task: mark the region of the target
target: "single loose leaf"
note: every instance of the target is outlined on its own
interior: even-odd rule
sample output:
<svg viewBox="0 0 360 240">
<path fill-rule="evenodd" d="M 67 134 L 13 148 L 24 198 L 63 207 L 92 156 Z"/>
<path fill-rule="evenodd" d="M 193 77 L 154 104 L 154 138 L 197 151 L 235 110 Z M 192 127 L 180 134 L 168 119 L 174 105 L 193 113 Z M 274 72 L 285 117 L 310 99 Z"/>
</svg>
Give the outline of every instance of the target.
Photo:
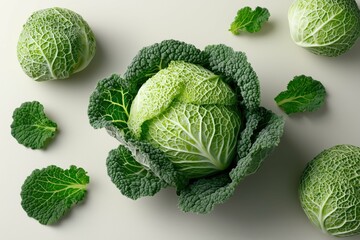
<svg viewBox="0 0 360 240">
<path fill-rule="evenodd" d="M 270 15 L 269 11 L 265 8 L 257 7 L 253 10 L 249 7 L 245 7 L 239 10 L 238 10 L 237 14 L 233 22 L 231 23 L 229 31 L 230 31 L 235 35 L 241 34 L 239 33 L 242 32 L 247 32 L 251 33 L 258 32 L 261 30 L 263 24 L 269 19 Z"/>
<path fill-rule="evenodd" d="M 39 149 L 44 148 L 49 140 L 54 137 L 57 130 L 57 124 L 48 118 L 45 114 L 43 105 L 36 101 L 31 102 L 27 102 L 23 103 L 20 107 L 15 109 L 13 115 L 13 121 L 11 125 L 11 133 L 14 138 L 21 144 L 27 147 L 34 149 Z"/>
<path fill-rule="evenodd" d="M 310 77 L 303 75 L 295 76 L 293 80 L 288 83 L 287 90 L 282 92 L 275 97 L 275 100 L 278 106 L 282 109 L 288 114 L 309 111 L 309 112 L 317 110 L 324 104 L 326 95 L 326 91 L 322 83 Z"/>
<path fill-rule="evenodd" d="M 22 186 L 21 197 L 22 199 L 21 204 L 24 210 L 27 212 L 28 216 L 33 218 L 46 225 L 55 223 L 66 213 L 70 210 L 72 206 L 83 200 L 87 192 L 86 187 L 89 182 L 89 178 L 84 169 L 73 166 L 66 170 L 65 170 L 53 165 L 46 168 L 34 170 L 27 178 Z"/>
</svg>

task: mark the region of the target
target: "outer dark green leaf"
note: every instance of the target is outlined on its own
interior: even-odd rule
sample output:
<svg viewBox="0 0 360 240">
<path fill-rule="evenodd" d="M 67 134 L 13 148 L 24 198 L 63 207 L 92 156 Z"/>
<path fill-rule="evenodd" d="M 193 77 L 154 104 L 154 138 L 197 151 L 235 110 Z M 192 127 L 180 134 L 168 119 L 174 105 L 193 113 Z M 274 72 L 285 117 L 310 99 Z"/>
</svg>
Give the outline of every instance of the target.
<svg viewBox="0 0 360 240">
<path fill-rule="evenodd" d="M 129 150 L 136 160 L 138 162 L 145 166 L 153 172 L 155 176 L 159 177 L 161 179 L 169 185 L 181 189 L 185 187 L 188 183 L 188 179 L 180 172 L 176 169 L 174 165 L 161 150 L 158 149 L 146 142 L 136 140 L 129 134 L 120 131 L 116 128 L 110 126 L 106 128 L 108 130 L 109 134 L 119 140 L 122 145 L 123 145 Z"/>
<path fill-rule="evenodd" d="M 15 109 L 13 115 L 13 121 L 11 125 L 11 133 L 14 138 L 21 144 L 25 146 L 33 149 L 37 149 L 44 148 L 49 140 L 54 137 L 57 130 L 57 124 L 48 118 L 45 114 L 43 105 L 36 101 L 31 102 L 27 102 L 23 103 L 20 107 Z"/>
<path fill-rule="evenodd" d="M 88 109 L 88 114 L 91 125 L 95 128 L 105 128 L 108 130 L 109 134 L 116 138 L 135 156 L 137 161 L 142 164 L 149 167 L 153 173 L 169 185 L 181 188 L 187 184 L 188 180 L 182 174 L 177 171 L 172 163 L 167 158 L 163 152 L 147 143 L 135 140 L 127 131 L 127 122 L 133 96 L 128 86 L 129 82 L 127 82 L 119 76 L 115 74 L 110 77 L 100 81 L 91 96 Z"/>
<path fill-rule="evenodd" d="M 42 224 L 51 224 L 55 223 L 77 203 L 84 199 L 86 193 L 86 189 L 89 179 L 84 169 L 73 166 L 66 170 L 64 170 L 56 166 L 50 166 L 41 170 L 35 169 L 25 181 L 22 187 L 21 194 L 22 202 L 20 203 L 29 216 L 37 220 Z"/>
<path fill-rule="evenodd" d="M 324 104 L 326 95 L 326 91 L 323 85 L 319 81 L 315 80 L 311 77 L 301 75 L 296 77 L 288 83 L 287 90 L 282 92 L 274 98 L 278 106 L 288 114 L 302 112 L 319 110 L 318 109 Z"/>
<path fill-rule="evenodd" d="M 138 54 L 135 56 L 124 75 L 124 78 L 131 84 L 131 88 L 137 91 L 144 82 L 149 78 L 155 74 L 160 70 L 167 67 L 170 62 L 176 60 L 181 60 L 190 63 L 203 65 L 205 61 L 205 57 L 201 50 L 190 44 L 183 42 L 175 40 L 165 40 L 163 41 L 144 48 L 140 50 Z"/>
<path fill-rule="evenodd" d="M 249 139 L 249 136 L 243 136 L 251 133 L 251 139 L 255 139 L 247 146 L 249 148 L 245 155 L 243 152 L 243 145 L 239 145 L 239 151 L 238 156 L 240 156 L 235 167 L 229 173 L 209 178 L 205 178 L 197 180 L 187 188 L 180 192 L 179 201 L 179 207 L 186 212 L 208 213 L 212 210 L 216 204 L 221 204 L 231 197 L 239 183 L 247 176 L 256 172 L 263 161 L 278 144 L 282 135 L 283 131 L 284 120 L 269 111 L 261 108 L 259 112 L 254 112 L 250 118 L 252 122 L 256 119 L 257 124 L 250 123 L 240 135 Z M 239 142 L 244 143 L 241 137 Z"/>
<path fill-rule="evenodd" d="M 221 204 L 231 197 L 239 183 L 247 176 L 256 172 L 263 161 L 278 144 L 283 133 L 284 120 L 280 117 L 260 106 L 260 87 L 257 75 L 246 58 L 245 54 L 241 52 L 236 52 L 229 47 L 220 44 L 206 47 L 205 52 L 208 58 L 208 69 L 219 75 L 238 93 L 241 102 L 240 105 L 243 111 L 246 123 L 244 124 L 245 128 L 241 130 L 238 142 L 238 147 L 237 160 L 232 168 L 226 173 L 212 177 L 199 179 L 194 181 L 184 189 L 179 192 L 179 207 L 186 212 L 207 213 L 211 211 L 216 204 Z"/>
<path fill-rule="evenodd" d="M 113 74 L 113 75 L 98 82 L 97 86 L 95 90 L 91 95 L 88 109 L 88 113 L 90 124 L 95 128 L 101 128 L 107 126 L 113 125 L 119 129 L 123 129 L 127 128 L 127 120 L 128 120 L 131 103 L 133 99 L 133 96 L 130 92 L 125 84 L 123 79 L 119 75 Z"/>
<path fill-rule="evenodd" d="M 132 199 L 137 199 L 144 196 L 152 196 L 162 189 L 164 187 L 168 186 L 168 184 L 156 176 L 152 172 L 136 161 L 129 150 L 125 146 L 121 145 L 116 149 L 110 151 L 109 155 L 107 159 L 107 166 L 108 174 L 113 182 L 120 190 L 122 194 Z"/>
<path fill-rule="evenodd" d="M 258 78 L 255 72 L 247 60 L 246 56 L 243 52 L 235 51 L 231 48 L 224 45 L 220 44 L 218 45 L 211 45 L 206 47 L 204 51 L 208 58 L 209 69 L 215 73 L 223 77 L 222 79 L 228 83 L 234 89 L 239 92 L 240 98 L 243 105 L 247 108 L 251 110 L 256 109 L 260 106 L 260 86 Z"/>
<path fill-rule="evenodd" d="M 237 14 L 234 20 L 231 24 L 229 31 L 236 35 L 240 34 L 240 32 L 247 32 L 252 33 L 257 32 L 261 30 L 263 24 L 269 19 L 270 15 L 269 11 L 265 8 L 257 7 L 253 10 L 249 7 L 245 7 L 239 10 L 238 10 Z"/>
</svg>

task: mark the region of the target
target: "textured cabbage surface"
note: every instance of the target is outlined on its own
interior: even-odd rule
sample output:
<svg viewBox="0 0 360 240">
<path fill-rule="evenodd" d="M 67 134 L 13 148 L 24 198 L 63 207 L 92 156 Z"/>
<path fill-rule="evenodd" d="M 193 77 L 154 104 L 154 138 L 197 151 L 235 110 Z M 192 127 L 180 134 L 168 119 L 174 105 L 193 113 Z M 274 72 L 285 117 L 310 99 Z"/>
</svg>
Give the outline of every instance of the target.
<svg viewBox="0 0 360 240">
<path fill-rule="evenodd" d="M 296 0 L 291 6 L 288 13 L 289 24 L 291 37 L 296 44 L 307 49 L 316 54 L 334 57 L 342 54 L 349 50 L 353 46 L 360 35 L 360 10 L 355 0 Z"/>
<path fill-rule="evenodd" d="M 53 121 L 45 114 L 44 107 L 40 102 L 36 101 L 26 102 L 22 103 L 20 107 L 16 108 L 13 113 L 13 121 L 11 125 L 11 133 L 14 138 L 21 144 L 27 147 L 34 149 L 40 149 L 45 148 L 52 138 L 54 138 L 56 134 L 58 128 L 57 124 Z"/>
<path fill-rule="evenodd" d="M 268 110 L 260 107 L 260 91 L 259 82 L 256 74 L 248 62 L 244 53 L 235 51 L 224 45 L 209 45 L 202 51 L 190 44 L 174 40 L 165 41 L 143 48 L 133 60 L 122 78 L 118 74 L 100 81 L 90 99 L 88 112 L 91 125 L 96 128 L 105 127 L 109 133 L 120 141 L 120 147 L 110 152 L 107 163 L 109 176 L 124 195 L 134 199 L 144 196 L 151 196 L 164 187 L 175 187 L 179 196 L 179 207 L 184 211 L 203 213 L 210 212 L 216 204 L 225 202 L 233 193 L 237 186 L 244 177 L 255 172 L 269 153 L 278 145 L 283 131 L 284 120 Z M 200 175 L 190 176 L 181 170 L 182 166 L 176 164 L 167 150 L 170 145 L 182 145 L 181 139 L 187 142 L 186 146 L 191 146 L 189 136 L 196 136 L 195 140 L 213 137 L 213 128 L 219 129 L 224 137 L 212 142 L 216 146 L 232 149 L 231 162 L 221 170 L 206 176 Z M 221 151 L 212 154 L 213 146 L 208 151 L 217 161 L 229 153 Z M 211 129 L 202 128 L 214 117 L 207 115 L 211 111 L 220 118 L 212 122 Z M 238 128 L 239 132 L 225 136 L 226 128 Z M 191 135 L 171 136 L 174 132 L 184 132 L 185 128 Z M 171 77 L 164 79 L 163 73 L 174 67 L 176 72 L 166 74 Z M 199 85 L 203 81 L 208 81 L 204 92 Z M 165 93 L 164 102 L 153 99 Z M 141 112 L 132 116 L 131 111 L 133 106 Z M 179 149 L 173 150 L 174 155 L 181 155 Z M 152 90 L 141 93 L 143 87 Z M 161 128 L 172 129 L 168 134 Z M 143 96 L 139 100 L 135 100 L 139 94 Z M 186 149 L 195 152 L 200 149 Z M 169 90 L 167 84 L 174 86 Z M 128 125 L 121 125 L 126 120 Z M 127 106 L 131 106 L 130 114 Z M 220 100 L 221 104 L 213 103 Z M 185 77 L 188 73 L 192 77 Z"/>
<path fill-rule="evenodd" d="M 325 150 L 315 157 L 306 167 L 301 178 L 299 189 L 300 201 L 304 211 L 313 224 L 314 224 L 325 232 L 335 236 L 341 237 L 354 235 L 360 233 L 360 198 L 359 194 L 360 186 L 360 148 L 355 146 L 343 144 L 335 146 Z"/>
<path fill-rule="evenodd" d="M 89 183 L 90 179 L 85 170 L 71 165 L 69 169 L 63 169 L 56 166 L 52 165 L 42 169 L 36 169 L 27 177 L 22 186 L 21 191 L 21 204 L 23 208 L 29 216 L 37 220 L 42 224 L 47 225 L 56 223 L 78 203 L 84 199 L 87 193 L 87 186 Z"/>
<path fill-rule="evenodd" d="M 316 80 L 309 76 L 300 75 L 295 77 L 287 84 L 287 90 L 280 92 L 274 99 L 279 107 L 287 114 L 310 111 L 316 111 L 324 105 L 326 96 L 326 90 L 320 81 Z"/>
<path fill-rule="evenodd" d="M 205 176 L 226 169 L 233 159 L 237 136 L 240 128 L 240 116 L 236 107 L 236 95 L 219 77 L 203 67 L 181 61 L 172 61 L 166 69 L 162 69 L 142 85 L 132 103 L 128 124 L 129 129 L 133 132 L 138 139 L 142 138 L 165 153 L 170 161 L 174 163 L 177 169 L 185 174 L 190 178 Z"/>
<path fill-rule="evenodd" d="M 28 76 L 38 81 L 67 78 L 71 75 L 84 69 L 90 62 L 95 54 L 96 48 L 96 41 L 93 33 L 86 21 L 78 14 L 70 10 L 62 8 L 55 7 L 37 11 L 32 14 L 24 25 L 18 41 L 17 50 L 18 59 L 22 68 Z"/>
<path fill-rule="evenodd" d="M 238 35 L 242 32 L 247 32 L 252 33 L 259 32 L 261 29 L 264 23 L 267 22 L 270 16 L 270 13 L 267 8 L 257 7 L 253 10 L 249 7 L 246 7 L 239 9 L 235 18 L 233 22 L 231 23 L 229 31 L 231 31 L 234 35 Z"/>
</svg>

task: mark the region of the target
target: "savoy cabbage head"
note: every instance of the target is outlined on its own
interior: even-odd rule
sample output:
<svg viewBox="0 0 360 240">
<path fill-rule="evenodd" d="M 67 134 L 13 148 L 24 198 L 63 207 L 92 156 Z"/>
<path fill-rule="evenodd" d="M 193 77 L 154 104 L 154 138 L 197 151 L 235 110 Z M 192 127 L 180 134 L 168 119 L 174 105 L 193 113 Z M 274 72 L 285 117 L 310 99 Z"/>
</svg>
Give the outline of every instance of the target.
<svg viewBox="0 0 360 240">
<path fill-rule="evenodd" d="M 329 148 L 323 151 L 307 164 L 302 174 L 299 186 L 299 195 L 302 208 L 312 223 L 318 227 L 325 233 L 339 237 L 345 237 L 360 234 L 360 199 L 359 195 L 360 183 L 360 148 L 349 144 L 341 144 Z"/>
<path fill-rule="evenodd" d="M 355 0 L 295 0 L 289 8 L 288 17 L 291 37 L 296 44 L 307 49 L 315 54 L 333 57 L 341 55 L 350 49 L 355 43 L 360 36 L 360 10 Z"/>
<path fill-rule="evenodd" d="M 163 188 L 168 186 L 175 187 L 179 196 L 179 207 L 184 211 L 206 213 L 212 210 L 215 204 L 222 203 L 232 195 L 240 181 L 246 176 L 255 172 L 265 158 L 279 142 L 283 131 L 284 122 L 282 118 L 260 106 L 260 88 L 257 76 L 243 53 L 234 51 L 225 45 L 209 45 L 202 51 L 189 44 L 173 40 L 165 41 L 143 48 L 133 60 L 123 77 L 115 74 L 99 82 L 91 97 L 88 112 L 91 125 L 95 128 L 106 128 L 110 134 L 120 140 L 120 146 L 110 152 L 107 161 L 108 175 L 123 194 L 133 199 L 153 195 Z"/>
<path fill-rule="evenodd" d="M 55 7 L 37 11 L 32 14 L 24 25 L 18 41 L 17 50 L 17 55 L 21 66 L 26 74 L 30 77 L 38 81 L 69 78 L 71 75 L 84 69 L 90 62 L 95 55 L 96 47 L 96 41 L 93 32 L 85 20 L 78 14 L 70 10 L 63 8 Z"/>
</svg>

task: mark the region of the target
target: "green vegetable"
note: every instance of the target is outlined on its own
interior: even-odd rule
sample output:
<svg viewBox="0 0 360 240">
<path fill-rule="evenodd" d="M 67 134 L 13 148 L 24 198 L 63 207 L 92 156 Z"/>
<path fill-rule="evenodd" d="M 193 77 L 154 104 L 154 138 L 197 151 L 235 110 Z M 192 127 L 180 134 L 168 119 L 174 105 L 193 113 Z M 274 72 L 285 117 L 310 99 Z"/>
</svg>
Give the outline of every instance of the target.
<svg viewBox="0 0 360 240">
<path fill-rule="evenodd" d="M 51 139 L 55 136 L 57 129 L 57 124 L 48 118 L 45 114 L 43 105 L 36 101 L 31 102 L 27 102 L 23 103 L 20 107 L 15 109 L 13 115 L 13 121 L 11 125 L 11 133 L 14 138 L 21 144 L 27 147 L 34 149 L 40 149 L 45 147 Z"/>
<path fill-rule="evenodd" d="M 55 7 L 37 11 L 32 14 L 25 24 L 19 38 L 17 48 L 17 54 L 20 64 L 27 75 L 32 78 L 38 81 L 42 81 L 54 79 L 62 79 L 67 78 L 71 75 L 84 69 L 91 62 L 96 50 L 96 43 L 94 35 L 89 26 L 80 15 L 67 9 Z"/>
<path fill-rule="evenodd" d="M 302 75 L 298 76 L 295 76 L 293 80 L 288 83 L 287 90 L 280 93 L 274 98 L 278 106 L 282 109 L 288 114 L 309 111 L 313 111 L 317 110 L 324 104 L 326 95 L 326 91 L 324 87 L 321 82 L 315 80 L 311 77 Z"/>
<path fill-rule="evenodd" d="M 360 199 L 359 195 L 360 181 L 359 170 L 360 172 L 360 148 L 355 146 L 343 144 L 335 146 L 325 150 L 318 155 L 311 161 L 307 165 L 301 177 L 299 191 L 301 206 L 312 223 L 319 227 L 322 231 L 335 236 L 342 237 L 354 235 L 360 233 Z"/>
<path fill-rule="evenodd" d="M 289 9 L 288 16 L 291 37 L 296 44 L 307 49 L 315 54 L 333 57 L 338 56 L 348 51 L 356 42 L 360 35 L 360 10 L 355 0 L 333 0 L 329 1 L 323 0 L 295 0 Z"/>
<path fill-rule="evenodd" d="M 144 166 L 135 160 L 130 151 L 124 146 L 120 145 L 117 149 L 112 150 L 109 154 L 107 161 L 108 174 L 111 178 L 115 185 L 123 191 L 123 194 L 133 199 L 136 199 L 142 196 L 151 196 L 155 194 L 164 187 L 169 186 L 166 182 L 154 175 L 154 173 L 144 168 Z"/>
<path fill-rule="evenodd" d="M 236 95 L 217 75 L 197 65 L 172 60 L 167 68 L 161 70 L 142 85 L 132 103 L 128 121 L 128 127 L 137 140 L 143 139 L 164 152 L 177 169 L 190 178 L 202 177 L 225 169 L 229 166 L 234 154 L 237 136 L 240 128 L 240 117 L 236 109 Z"/>
<path fill-rule="evenodd" d="M 259 32 L 261 29 L 264 23 L 269 20 L 270 14 L 267 8 L 257 7 L 253 10 L 249 7 L 245 7 L 239 10 L 238 10 L 237 14 L 233 22 L 231 23 L 229 31 L 236 35 L 240 34 L 240 32 L 247 32 L 252 33 Z"/>
<path fill-rule="evenodd" d="M 207 46 L 203 52 L 190 44 L 173 40 L 166 40 L 142 49 L 133 60 L 123 77 L 115 74 L 99 82 L 91 97 L 88 111 L 90 123 L 94 128 L 106 128 L 109 133 L 120 141 L 120 146 L 110 152 L 107 161 L 108 173 L 111 179 L 124 195 L 134 199 L 144 196 L 152 196 L 165 187 L 175 187 L 179 196 L 179 207 L 184 211 L 206 213 L 212 210 L 215 204 L 223 203 L 232 195 L 240 181 L 246 176 L 255 172 L 265 158 L 279 142 L 283 129 L 284 120 L 260 106 L 260 94 L 258 78 L 242 52 L 236 52 L 224 45 Z"/>
<path fill-rule="evenodd" d="M 27 212 L 28 216 L 33 218 L 46 225 L 58 222 L 74 205 L 83 200 L 87 192 L 86 187 L 89 182 L 89 178 L 84 169 L 72 166 L 68 169 L 64 170 L 56 166 L 50 166 L 40 170 L 38 169 L 34 170 L 27 178 L 22 186 L 21 193 L 21 204 L 24 210 Z"/>
</svg>

